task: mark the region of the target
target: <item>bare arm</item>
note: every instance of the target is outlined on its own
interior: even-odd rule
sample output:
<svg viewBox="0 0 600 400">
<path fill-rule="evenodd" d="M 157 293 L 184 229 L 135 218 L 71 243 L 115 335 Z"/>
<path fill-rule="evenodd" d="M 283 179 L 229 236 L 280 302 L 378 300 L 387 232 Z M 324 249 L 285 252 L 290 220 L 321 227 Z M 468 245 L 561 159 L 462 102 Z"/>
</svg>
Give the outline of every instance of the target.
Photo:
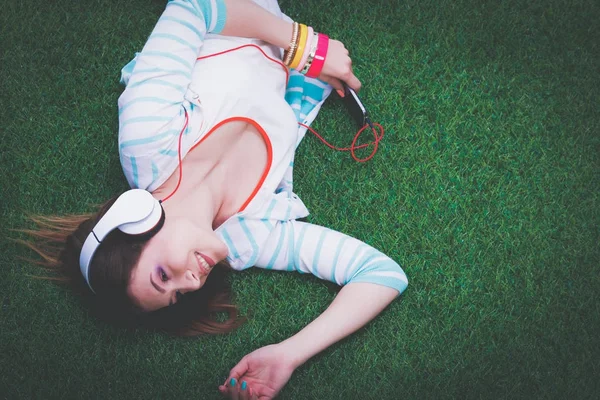
<svg viewBox="0 0 600 400">
<path fill-rule="evenodd" d="M 276 226 L 255 265 L 264 268 L 278 270 L 295 270 L 302 273 L 310 273 L 322 279 L 326 279 L 344 286 L 330 305 L 322 314 L 298 333 L 280 343 L 258 349 L 244 357 L 230 372 L 229 385 L 222 385 L 219 390 L 234 397 L 242 395 L 239 385 L 231 386 L 231 378 L 247 384 L 250 389 L 258 394 L 261 400 L 274 397 L 289 379 L 296 368 L 318 353 L 364 326 L 382 311 L 407 285 L 407 279 L 401 267 L 387 256 L 363 242 L 338 232 L 319 226 L 296 221 L 292 221 Z"/>
<path fill-rule="evenodd" d="M 287 50 L 289 46 L 293 28 L 291 23 L 285 21 L 265 10 L 250 0 L 224 0 L 227 7 L 227 21 L 222 33 L 226 35 L 256 38 Z M 353 73 L 349 53 L 341 42 L 331 39 L 327 55 L 327 59 L 322 72 L 319 78 L 329 83 L 337 90 L 342 90 L 341 80 L 345 82 L 357 92 L 361 87 L 361 83 Z"/>
<path fill-rule="evenodd" d="M 292 24 L 274 15 L 250 0 L 224 0 L 227 11 L 227 19 L 222 34 L 225 35 L 260 39 L 283 49 L 287 49 L 293 32 Z"/>
<path fill-rule="evenodd" d="M 251 399 L 264 400 L 274 398 L 288 381 L 296 368 L 321 351 L 359 329 L 380 313 L 398 294 L 398 290 L 371 283 L 351 283 L 343 288 L 325 312 L 295 335 L 280 343 L 263 347 L 245 356 L 230 372 L 228 379 L 218 389 L 224 394 L 236 399 Z"/>
<path fill-rule="evenodd" d="M 331 345 L 353 333 L 365 325 L 381 312 L 398 294 L 397 290 L 391 288 L 369 283 L 352 283 L 343 287 L 329 307 L 317 318 L 295 335 L 280 343 L 295 369 L 309 359 Z"/>
</svg>

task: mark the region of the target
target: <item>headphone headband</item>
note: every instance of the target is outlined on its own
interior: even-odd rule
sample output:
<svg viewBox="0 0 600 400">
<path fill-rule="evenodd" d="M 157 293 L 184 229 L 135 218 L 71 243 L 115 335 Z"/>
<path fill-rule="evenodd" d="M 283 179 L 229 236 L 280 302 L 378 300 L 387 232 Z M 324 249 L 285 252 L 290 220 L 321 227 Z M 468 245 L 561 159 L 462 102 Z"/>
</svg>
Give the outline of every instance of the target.
<svg viewBox="0 0 600 400">
<path fill-rule="evenodd" d="M 91 286 L 89 278 L 89 270 L 92 258 L 97 249 L 107 235 L 112 231 L 117 228 L 129 235 L 141 235 L 147 233 L 159 225 L 163 218 L 164 212 L 159 201 L 152 196 L 148 191 L 141 189 L 132 189 L 121 194 L 105 214 L 94 227 L 86 239 L 82 248 L 79 259 L 81 272 L 88 285 L 94 294 L 95 292 Z"/>
</svg>

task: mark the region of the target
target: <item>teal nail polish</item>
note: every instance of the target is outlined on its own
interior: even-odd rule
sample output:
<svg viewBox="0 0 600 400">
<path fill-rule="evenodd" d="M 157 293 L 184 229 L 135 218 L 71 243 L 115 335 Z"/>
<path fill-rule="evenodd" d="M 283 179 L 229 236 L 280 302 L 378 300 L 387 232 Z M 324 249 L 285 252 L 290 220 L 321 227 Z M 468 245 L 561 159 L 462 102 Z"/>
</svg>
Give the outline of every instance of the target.
<svg viewBox="0 0 600 400">
<path fill-rule="evenodd" d="M 247 383 L 244 381 L 243 380 L 241 387 L 242 390 L 246 390 L 247 386 Z"/>
<path fill-rule="evenodd" d="M 231 386 L 234 387 L 235 387 L 236 383 L 237 382 L 235 378 L 232 378 L 230 381 Z"/>
</svg>

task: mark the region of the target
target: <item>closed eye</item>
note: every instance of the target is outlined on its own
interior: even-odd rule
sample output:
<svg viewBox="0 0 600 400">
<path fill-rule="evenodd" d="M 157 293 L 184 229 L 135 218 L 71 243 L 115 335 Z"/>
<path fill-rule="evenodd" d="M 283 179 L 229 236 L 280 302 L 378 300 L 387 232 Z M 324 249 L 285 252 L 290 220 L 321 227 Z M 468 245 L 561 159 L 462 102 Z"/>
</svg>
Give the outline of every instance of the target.
<svg viewBox="0 0 600 400">
<path fill-rule="evenodd" d="M 162 267 L 159 267 L 159 276 L 162 282 L 164 282 L 168 281 L 169 278 L 165 271 Z"/>
</svg>

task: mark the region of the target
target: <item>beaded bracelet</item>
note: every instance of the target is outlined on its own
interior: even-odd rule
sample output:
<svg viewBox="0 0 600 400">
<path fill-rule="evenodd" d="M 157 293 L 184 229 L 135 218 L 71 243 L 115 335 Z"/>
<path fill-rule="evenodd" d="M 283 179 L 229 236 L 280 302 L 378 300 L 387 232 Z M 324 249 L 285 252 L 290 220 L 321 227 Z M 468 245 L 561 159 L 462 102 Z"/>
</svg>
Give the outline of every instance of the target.
<svg viewBox="0 0 600 400">
<path fill-rule="evenodd" d="M 314 34 L 314 32 L 312 27 L 308 27 L 308 33 L 307 38 L 302 57 L 297 67 L 296 68 L 297 71 L 301 71 L 304 67 L 305 66 L 309 56 L 312 48 L 312 41 Z"/>
<path fill-rule="evenodd" d="M 329 38 L 326 34 L 319 33 L 317 48 L 313 61 L 306 75 L 308 77 L 315 78 L 319 76 L 323 68 L 328 49 L 329 43 Z"/>
<path fill-rule="evenodd" d="M 293 69 L 297 68 L 303 56 L 304 50 L 305 49 L 308 35 L 308 28 L 305 24 L 300 24 L 299 37 L 297 44 L 296 50 L 293 55 L 291 63 L 289 65 L 290 68 Z"/>
<path fill-rule="evenodd" d="M 283 60 L 285 65 L 289 65 L 294 55 L 297 45 L 299 28 L 299 24 L 297 22 L 293 22 L 293 32 L 291 41 L 289 47 L 289 49 L 284 52 L 284 55 Z"/>
</svg>

